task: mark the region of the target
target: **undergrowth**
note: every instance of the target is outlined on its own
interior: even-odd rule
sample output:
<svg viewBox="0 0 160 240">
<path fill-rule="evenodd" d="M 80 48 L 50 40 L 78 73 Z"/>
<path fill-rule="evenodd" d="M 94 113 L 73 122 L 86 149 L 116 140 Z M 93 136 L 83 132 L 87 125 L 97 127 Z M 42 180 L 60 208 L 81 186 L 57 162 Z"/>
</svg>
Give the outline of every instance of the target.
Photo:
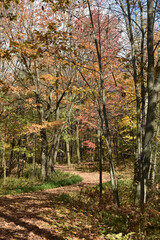
<svg viewBox="0 0 160 240">
<path fill-rule="evenodd" d="M 111 187 L 109 183 L 103 185 L 103 195 L 101 199 L 99 199 L 99 189 L 97 186 L 93 188 L 83 188 L 80 193 L 75 196 L 71 196 L 67 194 L 63 194 L 55 199 L 55 202 L 59 204 L 62 203 L 63 208 L 65 207 L 71 211 L 73 216 L 82 216 L 82 220 L 79 219 L 79 222 L 85 219 L 85 220 L 90 227 L 90 232 L 94 232 L 103 239 L 114 239 L 127 240 L 132 239 L 139 240 L 144 239 L 153 240 L 160 239 L 160 206 L 159 201 L 160 193 L 156 192 L 154 196 L 152 195 L 148 201 L 148 202 L 143 210 L 141 208 L 134 206 L 133 201 L 133 190 L 131 181 L 119 181 L 119 188 L 121 205 L 118 209 L 113 202 L 112 191 Z M 90 239 L 87 234 L 87 228 L 85 233 L 86 226 L 84 226 L 84 230 L 83 239 Z M 65 235 L 65 231 L 63 234 Z"/>
<path fill-rule="evenodd" d="M 24 171 L 23 177 L 18 178 L 13 176 L 7 177 L 4 185 L 2 178 L 0 181 L 0 195 L 14 194 L 18 193 L 33 192 L 41 190 L 50 189 L 68 185 L 71 185 L 76 183 L 82 181 L 81 177 L 77 175 L 73 175 L 59 171 L 57 171 L 53 173 L 51 178 L 44 182 L 40 179 L 39 169 L 35 169 L 34 175 L 32 170 L 30 167 Z"/>
<path fill-rule="evenodd" d="M 88 172 L 99 172 L 99 162 L 85 162 L 87 163 L 83 163 L 80 165 L 75 165 L 75 169 L 79 171 Z M 104 165 L 103 163 L 103 171 L 105 171 L 109 172 L 109 165 L 105 163 Z"/>
</svg>

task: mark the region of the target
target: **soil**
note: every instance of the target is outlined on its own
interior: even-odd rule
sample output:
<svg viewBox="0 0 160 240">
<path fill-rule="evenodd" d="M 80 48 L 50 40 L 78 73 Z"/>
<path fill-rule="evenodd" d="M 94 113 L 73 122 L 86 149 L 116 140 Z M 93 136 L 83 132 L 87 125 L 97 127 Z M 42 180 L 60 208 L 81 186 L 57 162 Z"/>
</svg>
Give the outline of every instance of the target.
<svg viewBox="0 0 160 240">
<path fill-rule="evenodd" d="M 90 186 L 98 184 L 99 180 L 99 174 L 96 172 L 89 173 L 77 171 L 72 168 L 68 168 L 65 166 L 59 165 L 55 166 L 55 170 L 60 170 L 74 174 L 79 175 L 83 178 L 82 182 L 71 186 L 67 186 L 58 188 L 41 191 L 36 192 L 19 194 L 13 195 L 0 196 L 0 240 L 16 240 L 32 240 L 30 239 L 39 240 L 45 239 L 50 240 L 55 240 L 66 239 L 59 235 L 61 234 L 55 232 L 50 228 L 48 227 L 50 223 L 50 219 L 45 217 L 48 214 L 53 211 L 53 207 L 52 203 L 54 198 L 59 195 L 63 193 L 71 193 L 76 191 L 80 191 L 82 187 L 89 185 Z M 103 173 L 103 182 L 109 181 L 110 178 L 108 173 Z"/>
</svg>

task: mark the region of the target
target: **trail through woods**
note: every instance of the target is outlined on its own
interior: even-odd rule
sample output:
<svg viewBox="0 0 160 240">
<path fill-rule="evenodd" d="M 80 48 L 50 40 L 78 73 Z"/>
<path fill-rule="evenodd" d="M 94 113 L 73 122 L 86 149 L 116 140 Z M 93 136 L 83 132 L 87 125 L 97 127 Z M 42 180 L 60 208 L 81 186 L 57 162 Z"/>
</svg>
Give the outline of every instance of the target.
<svg viewBox="0 0 160 240">
<path fill-rule="evenodd" d="M 78 233 L 73 233 L 75 223 L 78 216 L 72 217 L 72 222 L 68 218 L 67 221 L 70 221 L 70 226 L 71 230 L 67 233 L 70 238 L 64 237 L 63 233 L 60 229 L 66 228 L 66 222 L 65 217 L 69 217 L 69 212 L 62 211 L 60 212 L 64 212 L 64 216 L 60 216 L 58 211 L 63 208 L 63 202 L 57 204 L 55 201 L 56 197 L 63 193 L 69 193 L 77 191 L 80 191 L 82 187 L 89 185 L 90 186 L 98 184 L 99 180 L 99 174 L 96 172 L 89 173 L 77 171 L 73 169 L 69 169 L 64 166 L 56 166 L 55 169 L 57 169 L 74 174 L 80 175 L 83 178 L 82 182 L 71 186 L 67 186 L 43 191 L 21 194 L 12 195 L 0 196 L 0 240 L 12 240 L 16 239 L 21 240 L 32 240 L 30 239 L 39 240 L 44 239 L 48 240 L 73 239 L 103 239 L 98 237 L 92 233 L 85 236 L 81 232 L 84 231 L 91 231 L 88 229 L 85 230 L 86 223 Z M 110 178 L 108 173 L 103 173 L 103 182 L 109 181 Z M 83 236 L 80 236 L 80 232 Z"/>
</svg>

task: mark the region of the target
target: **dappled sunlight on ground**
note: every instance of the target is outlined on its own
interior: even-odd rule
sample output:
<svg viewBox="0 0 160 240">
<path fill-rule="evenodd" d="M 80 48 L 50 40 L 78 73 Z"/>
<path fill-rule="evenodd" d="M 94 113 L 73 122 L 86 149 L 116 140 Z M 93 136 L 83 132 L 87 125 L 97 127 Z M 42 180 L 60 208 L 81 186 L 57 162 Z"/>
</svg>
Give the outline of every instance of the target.
<svg viewBox="0 0 160 240">
<path fill-rule="evenodd" d="M 72 213 L 71 220 L 65 221 L 65 217 L 71 212 L 71 210 L 67 213 L 67 209 L 68 208 L 64 207 L 64 213 L 62 214 L 63 203 L 58 203 L 54 202 L 56 197 L 63 193 L 69 193 L 79 191 L 86 185 L 92 186 L 99 183 L 99 175 L 97 172 L 89 173 L 80 172 L 73 169 L 69 169 L 63 166 L 56 166 L 55 169 L 64 171 L 79 175 L 83 178 L 82 182 L 73 185 L 42 191 L 12 195 L 2 196 L 0 198 L 0 239 L 11 240 L 9 239 L 28 240 L 34 239 L 35 240 L 48 239 L 52 240 L 71 239 L 102 239 L 95 236 L 94 229 L 92 232 L 92 224 L 87 224 L 87 219 L 83 219 L 82 223 L 80 222 L 79 215 L 74 216 L 75 212 L 73 210 Z M 109 174 L 105 172 L 103 179 L 104 182 L 109 181 Z M 61 209 L 61 215 L 58 215 L 58 209 Z M 69 233 L 67 237 L 67 234 L 64 238 L 64 231 Z M 84 235 L 82 232 L 82 226 L 84 230 Z M 61 218 L 61 225 L 59 221 L 60 216 Z M 78 231 L 79 236 L 76 235 Z M 74 223 L 77 222 L 77 225 Z"/>
</svg>

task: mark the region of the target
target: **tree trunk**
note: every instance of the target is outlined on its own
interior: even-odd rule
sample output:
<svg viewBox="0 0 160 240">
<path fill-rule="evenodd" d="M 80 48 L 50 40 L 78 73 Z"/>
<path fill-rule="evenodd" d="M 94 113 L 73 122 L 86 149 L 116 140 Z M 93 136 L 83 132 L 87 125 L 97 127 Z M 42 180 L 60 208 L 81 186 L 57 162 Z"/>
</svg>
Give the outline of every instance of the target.
<svg viewBox="0 0 160 240">
<path fill-rule="evenodd" d="M 159 144 L 157 139 L 159 135 L 160 120 L 159 122 L 158 120 L 156 133 L 155 137 L 156 137 L 155 149 L 154 156 L 152 157 L 151 172 L 150 178 L 151 184 L 151 186 L 154 186 L 156 179 L 157 164 L 158 156 L 159 148 L 158 150 L 159 146 L 158 146 Z M 159 108 L 158 117 L 160 113 L 160 103 L 159 105 Z"/>
<path fill-rule="evenodd" d="M 69 169 L 71 166 L 71 162 L 70 151 L 69 140 L 67 139 L 65 140 L 66 144 L 66 148 L 67 158 L 67 162 Z"/>
<path fill-rule="evenodd" d="M 106 97 L 104 81 L 102 66 L 101 49 L 101 41 L 100 30 L 99 17 L 98 15 L 99 33 L 99 37 L 98 41 L 96 37 L 95 30 L 92 15 L 92 13 L 89 0 L 87 0 L 88 7 L 91 23 L 92 32 L 96 50 L 99 68 L 100 87 L 100 94 L 102 111 L 99 111 L 98 109 L 100 119 L 104 119 L 105 128 L 104 133 L 106 140 L 108 148 L 108 154 L 109 158 L 110 170 L 111 183 L 113 191 L 113 196 L 115 204 L 119 207 L 120 205 L 118 193 L 118 186 L 115 172 L 113 163 L 112 154 L 111 141 L 110 136 L 110 132 L 109 127 L 107 114 L 106 107 L 106 103 L 105 99 Z"/>
<path fill-rule="evenodd" d="M 111 146 L 110 135 L 108 125 L 107 117 L 104 118 L 106 119 L 105 122 L 107 131 L 106 136 L 106 140 L 108 148 L 109 166 L 110 164 L 110 174 L 111 184 L 113 192 L 114 203 L 119 207 L 120 205 L 118 190 L 118 185 L 115 171 L 112 157 L 112 150 Z"/>
<path fill-rule="evenodd" d="M 11 146 L 11 150 L 9 164 L 9 169 L 8 173 L 10 176 L 11 172 L 13 163 L 14 155 L 15 155 L 14 152 L 15 142 L 15 138 L 13 138 Z"/>
<path fill-rule="evenodd" d="M 60 140 L 61 136 L 61 134 L 58 135 L 58 136 L 56 145 L 53 158 L 53 167 L 56 162 L 58 153 Z"/>
<path fill-rule="evenodd" d="M 33 175 L 35 175 L 35 171 L 36 161 L 36 150 L 37 140 L 36 142 L 37 137 L 36 134 L 34 134 L 33 139 L 34 148 L 33 157 L 32 163 L 33 171 Z"/>
<path fill-rule="evenodd" d="M 103 149 L 102 134 L 102 130 L 100 130 L 102 129 L 98 130 L 98 139 L 99 153 L 99 180 L 100 194 L 100 200 L 102 197 L 102 170 L 103 156 Z"/>
<path fill-rule="evenodd" d="M 21 136 L 18 141 L 18 146 L 19 150 L 17 154 L 17 165 L 16 174 L 19 179 L 20 176 L 20 161 L 19 163 L 20 159 L 20 152 L 21 140 Z"/>
<path fill-rule="evenodd" d="M 42 128 L 40 132 L 41 138 L 41 176 L 43 181 L 46 181 L 47 177 L 47 168 L 48 152 L 48 146 L 47 139 L 46 130 L 44 127 L 43 130 Z"/>
<path fill-rule="evenodd" d="M 54 170 L 54 165 L 56 161 L 58 152 L 59 145 L 62 129 L 63 131 L 64 126 L 62 126 L 61 130 L 58 132 L 57 130 L 56 132 L 54 140 L 54 142 L 51 147 L 49 159 L 48 173 L 51 178 L 51 176 Z"/>
<path fill-rule="evenodd" d="M 151 171 L 150 180 L 151 182 L 151 186 L 153 186 L 156 180 L 156 176 L 157 164 L 158 148 L 158 144 L 156 141 L 155 151 L 153 159 L 152 157 Z M 159 129 L 159 125 L 157 131 L 157 135 L 158 137 Z"/>
<path fill-rule="evenodd" d="M 81 164 L 80 151 L 80 147 L 79 134 L 79 122 L 77 122 L 76 127 L 76 150 L 77 154 L 78 164 L 79 166 Z"/>
<path fill-rule="evenodd" d="M 151 148 L 152 144 L 152 140 L 154 133 L 156 116 L 156 112 L 157 108 L 156 109 L 158 93 L 160 82 L 160 58 L 158 62 L 156 70 L 157 70 L 156 74 L 156 78 L 155 79 L 154 64 L 154 57 L 153 36 L 154 25 L 153 8 L 153 0 L 148 0 L 147 3 L 147 25 L 148 29 L 147 38 L 147 42 L 148 64 L 147 80 L 148 98 L 148 102 L 147 117 L 146 122 L 145 133 L 143 141 L 143 145 L 141 161 L 142 166 L 141 187 L 141 202 L 142 206 L 145 202 L 146 204 L 147 196 L 147 188 L 149 184 L 149 180 L 148 178 L 151 161 L 151 156 L 152 150 Z"/>
<path fill-rule="evenodd" d="M 3 163 L 3 174 L 4 186 L 6 183 L 6 178 L 7 172 L 6 159 L 6 155 L 5 157 L 6 151 L 6 144 L 7 143 L 3 142 L 3 161 L 2 159 Z"/>
</svg>

